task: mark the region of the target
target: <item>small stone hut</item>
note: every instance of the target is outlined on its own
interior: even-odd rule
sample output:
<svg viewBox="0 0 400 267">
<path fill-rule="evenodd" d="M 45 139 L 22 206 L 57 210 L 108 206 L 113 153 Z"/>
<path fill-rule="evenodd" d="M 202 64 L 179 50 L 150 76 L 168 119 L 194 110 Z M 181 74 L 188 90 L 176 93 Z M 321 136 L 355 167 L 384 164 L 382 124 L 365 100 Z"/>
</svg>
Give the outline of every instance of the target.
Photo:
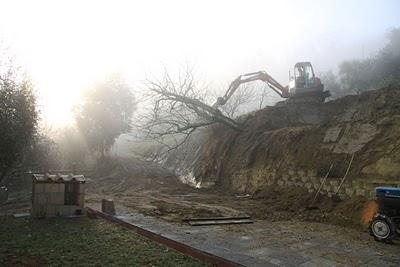
<svg viewBox="0 0 400 267">
<path fill-rule="evenodd" d="M 74 216 L 84 215 L 84 203 L 85 183 L 85 179 L 83 175 L 63 175 L 59 174 L 55 175 L 49 174 L 33 174 L 32 179 L 32 208 L 31 212 L 33 217 Z"/>
</svg>

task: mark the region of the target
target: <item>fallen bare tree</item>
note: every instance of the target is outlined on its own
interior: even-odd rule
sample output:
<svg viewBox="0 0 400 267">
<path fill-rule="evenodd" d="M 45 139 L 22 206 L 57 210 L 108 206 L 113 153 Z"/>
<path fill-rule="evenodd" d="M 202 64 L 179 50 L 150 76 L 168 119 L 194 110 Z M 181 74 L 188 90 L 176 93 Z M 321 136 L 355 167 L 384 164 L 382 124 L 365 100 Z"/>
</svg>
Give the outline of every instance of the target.
<svg viewBox="0 0 400 267">
<path fill-rule="evenodd" d="M 176 148 L 187 142 L 193 132 L 197 129 L 218 123 L 222 124 L 236 131 L 241 131 L 241 125 L 240 123 L 225 115 L 218 109 L 209 104 L 211 102 L 210 95 L 204 88 L 200 88 L 194 78 L 192 70 L 188 68 L 174 80 L 166 71 L 161 80 L 147 80 L 145 93 L 142 100 L 142 111 L 136 120 L 134 125 L 142 137 L 153 140 L 167 147 L 167 152 Z"/>
<path fill-rule="evenodd" d="M 249 105 L 257 100 L 257 94 L 255 93 L 255 89 L 254 85 L 250 84 L 243 84 L 240 89 L 235 92 L 225 104 L 219 107 L 224 114 L 230 118 L 233 118 L 237 116 L 241 113 L 243 113 L 243 109 L 242 111 L 241 108 Z M 217 99 L 217 95 L 215 99 Z"/>
</svg>

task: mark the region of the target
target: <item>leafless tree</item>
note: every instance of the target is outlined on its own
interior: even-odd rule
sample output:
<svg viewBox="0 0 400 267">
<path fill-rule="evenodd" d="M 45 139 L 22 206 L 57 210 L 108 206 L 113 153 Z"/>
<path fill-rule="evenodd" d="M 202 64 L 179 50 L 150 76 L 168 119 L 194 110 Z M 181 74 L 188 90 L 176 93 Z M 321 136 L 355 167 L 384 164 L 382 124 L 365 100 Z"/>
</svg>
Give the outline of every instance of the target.
<svg viewBox="0 0 400 267">
<path fill-rule="evenodd" d="M 166 146 L 168 151 L 178 147 L 188 141 L 192 133 L 197 129 L 218 123 L 222 124 L 236 131 L 241 131 L 241 124 L 229 117 L 225 115 L 219 110 L 210 105 L 211 101 L 210 96 L 205 89 L 199 86 L 194 77 L 192 69 L 188 68 L 179 74 L 177 78 L 173 79 L 167 71 L 161 80 L 154 79 L 146 81 L 146 92 L 141 100 L 142 104 L 140 116 L 135 119 L 133 125 L 138 131 L 142 137 L 149 138 Z"/>
<path fill-rule="evenodd" d="M 230 118 L 233 118 L 239 114 L 240 112 L 241 107 L 245 107 L 245 106 L 255 102 L 257 99 L 257 95 L 255 91 L 255 87 L 251 84 L 243 84 L 238 89 L 226 103 L 222 106 L 220 108 L 223 113 Z"/>
<path fill-rule="evenodd" d="M 263 85 L 262 92 L 258 102 L 259 105 L 258 106 L 259 110 L 260 109 L 264 107 L 265 101 L 268 98 L 266 97 L 271 97 L 271 94 L 274 93 L 267 85 Z"/>
</svg>

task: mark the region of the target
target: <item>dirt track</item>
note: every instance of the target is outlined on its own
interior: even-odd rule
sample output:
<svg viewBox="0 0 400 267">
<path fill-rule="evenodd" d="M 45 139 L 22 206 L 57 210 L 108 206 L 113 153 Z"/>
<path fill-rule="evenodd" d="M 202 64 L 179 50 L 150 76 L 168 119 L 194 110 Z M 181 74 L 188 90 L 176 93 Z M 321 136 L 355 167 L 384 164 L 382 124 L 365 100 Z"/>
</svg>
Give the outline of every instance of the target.
<svg viewBox="0 0 400 267">
<path fill-rule="evenodd" d="M 123 173 L 115 172 L 109 176 L 101 178 L 96 178 L 89 182 L 87 203 L 97 203 L 103 198 L 113 198 L 121 208 L 127 210 L 161 218 L 168 221 L 179 222 L 184 218 L 193 217 L 228 216 L 249 215 L 256 219 L 263 219 L 272 221 L 293 219 L 305 221 L 322 222 L 359 228 L 364 227 L 359 223 L 362 216 L 365 199 L 360 198 L 349 201 L 335 202 L 323 196 L 317 199 L 318 209 L 308 210 L 307 208 L 311 203 L 314 196 L 309 194 L 301 188 L 273 188 L 265 189 L 252 195 L 245 194 L 239 195 L 219 189 L 197 189 L 180 183 L 174 175 L 162 175 L 159 171 L 157 175 L 142 172 L 131 175 L 125 172 L 129 170 L 126 166 Z"/>
<path fill-rule="evenodd" d="M 251 196 L 245 195 L 236 195 L 216 190 L 195 189 L 179 183 L 174 176 L 142 177 L 121 177 L 115 176 L 90 182 L 87 199 L 88 206 L 99 208 L 101 198 L 112 198 L 116 202 L 118 215 L 134 216 L 132 220 L 137 223 L 139 222 L 145 227 L 150 225 L 156 231 L 170 231 L 180 238 L 201 246 L 212 247 L 217 251 L 229 251 L 249 260 L 249 266 L 256 266 L 260 263 L 266 263 L 287 266 L 297 266 L 301 264 L 308 266 L 374 266 L 378 265 L 397 266 L 400 262 L 399 253 L 400 249 L 399 244 L 389 245 L 375 242 L 358 222 L 363 208 L 364 199 L 360 199 L 349 202 L 334 203 L 330 200 L 319 199 L 320 209 L 310 210 L 305 209 L 312 197 L 299 190 L 284 192 L 280 189 L 272 190 Z M 250 214 L 255 220 L 255 225 L 224 226 L 193 229 L 183 224 L 181 220 L 190 217 L 231 216 Z M 139 214 L 147 215 L 152 217 L 140 217 Z M 185 232 L 187 237 L 179 235 Z M 110 186 L 111 180 L 114 187 Z M 342 227 L 337 225 L 347 225 Z"/>
</svg>

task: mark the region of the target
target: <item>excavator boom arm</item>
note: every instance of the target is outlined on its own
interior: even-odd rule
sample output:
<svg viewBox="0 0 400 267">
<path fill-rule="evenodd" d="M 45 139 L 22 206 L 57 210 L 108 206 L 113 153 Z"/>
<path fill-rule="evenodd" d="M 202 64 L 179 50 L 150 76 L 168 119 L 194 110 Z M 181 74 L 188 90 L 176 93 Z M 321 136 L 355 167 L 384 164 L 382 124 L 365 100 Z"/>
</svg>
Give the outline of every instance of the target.
<svg viewBox="0 0 400 267">
<path fill-rule="evenodd" d="M 217 107 L 225 104 L 239 87 L 242 84 L 258 80 L 265 82 L 270 88 L 283 98 L 287 98 L 289 95 L 288 88 L 284 87 L 267 73 L 263 71 L 248 73 L 240 76 L 233 81 L 230 85 L 228 89 L 223 97 L 218 98 L 216 103 L 214 103 L 213 107 L 217 108 Z"/>
</svg>

